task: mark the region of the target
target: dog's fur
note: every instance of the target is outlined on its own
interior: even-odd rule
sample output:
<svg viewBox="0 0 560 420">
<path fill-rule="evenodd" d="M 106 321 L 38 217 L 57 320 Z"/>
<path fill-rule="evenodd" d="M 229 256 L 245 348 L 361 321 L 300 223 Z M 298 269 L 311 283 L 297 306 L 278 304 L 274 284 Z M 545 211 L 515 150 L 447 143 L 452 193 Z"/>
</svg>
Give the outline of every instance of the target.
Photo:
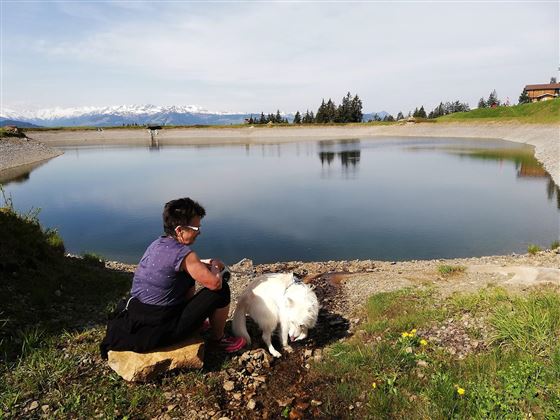
<svg viewBox="0 0 560 420">
<path fill-rule="evenodd" d="M 233 319 L 233 330 L 234 334 L 245 338 L 250 345 L 251 340 L 246 327 L 246 315 L 250 316 L 259 326 L 262 331 L 262 337 L 270 353 L 276 357 L 282 356 L 273 346 L 271 342 L 272 333 L 279 325 L 282 346 L 285 351 L 291 352 L 292 349 L 288 343 L 288 336 L 293 342 L 307 337 L 308 329 L 314 327 L 318 318 L 319 305 L 317 297 L 311 287 L 298 281 L 292 273 L 277 273 L 263 275 L 254 280 L 244 291 L 238 300 Z"/>
</svg>

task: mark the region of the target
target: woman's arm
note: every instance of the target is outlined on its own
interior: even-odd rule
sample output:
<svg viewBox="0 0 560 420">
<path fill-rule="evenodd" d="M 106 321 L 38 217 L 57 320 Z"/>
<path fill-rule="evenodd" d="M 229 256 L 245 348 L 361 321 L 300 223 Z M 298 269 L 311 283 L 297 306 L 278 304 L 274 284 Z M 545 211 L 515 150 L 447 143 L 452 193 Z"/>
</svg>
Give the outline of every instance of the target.
<svg viewBox="0 0 560 420">
<path fill-rule="evenodd" d="M 199 258 L 195 252 L 190 252 L 182 261 L 181 268 L 192 276 L 194 280 L 198 282 L 205 287 L 211 290 L 220 290 L 222 286 L 222 281 L 219 268 L 213 264 L 209 269 Z"/>
</svg>

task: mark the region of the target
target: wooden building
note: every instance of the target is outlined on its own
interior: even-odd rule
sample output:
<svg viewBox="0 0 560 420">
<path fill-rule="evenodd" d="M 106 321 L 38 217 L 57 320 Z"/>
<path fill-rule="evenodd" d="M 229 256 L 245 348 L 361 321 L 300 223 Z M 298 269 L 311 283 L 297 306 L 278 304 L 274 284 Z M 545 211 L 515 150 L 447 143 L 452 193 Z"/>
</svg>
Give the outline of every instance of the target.
<svg viewBox="0 0 560 420">
<path fill-rule="evenodd" d="M 548 84 L 543 84 L 527 85 L 524 89 L 527 93 L 531 101 L 531 102 L 535 102 L 554 99 L 560 96 L 560 83 L 550 83 Z"/>
</svg>

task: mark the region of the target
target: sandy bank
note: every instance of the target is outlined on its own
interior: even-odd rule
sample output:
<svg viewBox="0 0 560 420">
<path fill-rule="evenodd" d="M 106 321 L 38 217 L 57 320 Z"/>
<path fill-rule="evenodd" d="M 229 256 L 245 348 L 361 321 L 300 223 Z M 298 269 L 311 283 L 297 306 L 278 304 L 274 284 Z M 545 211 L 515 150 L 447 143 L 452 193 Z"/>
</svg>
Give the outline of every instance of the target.
<svg viewBox="0 0 560 420">
<path fill-rule="evenodd" d="M 345 139 L 371 137 L 441 137 L 499 139 L 528 144 L 535 146 L 535 155 L 552 177 L 557 185 L 560 185 L 560 125 L 542 124 L 493 123 L 479 124 L 436 123 L 384 125 L 342 126 L 281 127 L 203 128 L 180 128 L 159 130 L 153 139 L 160 145 L 185 144 L 198 144 L 202 145 L 243 143 L 250 144 L 314 140 Z M 146 146 L 152 141 L 150 131 L 141 129 L 106 129 L 102 131 L 87 130 L 35 131 L 26 132 L 29 137 L 51 146 L 96 145 L 101 144 Z"/>
</svg>

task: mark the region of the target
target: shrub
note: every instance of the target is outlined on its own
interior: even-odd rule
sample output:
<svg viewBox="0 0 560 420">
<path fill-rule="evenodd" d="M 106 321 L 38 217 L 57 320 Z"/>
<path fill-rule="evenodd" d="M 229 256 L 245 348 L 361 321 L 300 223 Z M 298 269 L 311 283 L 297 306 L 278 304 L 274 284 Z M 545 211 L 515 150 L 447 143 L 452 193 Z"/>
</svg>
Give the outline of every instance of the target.
<svg viewBox="0 0 560 420">
<path fill-rule="evenodd" d="M 529 244 L 527 250 L 529 254 L 534 255 L 538 253 L 542 249 L 537 245 L 533 244 Z"/>
<path fill-rule="evenodd" d="M 438 268 L 438 272 L 443 275 L 448 275 L 460 273 L 464 272 L 467 268 L 464 266 L 458 266 L 444 265 L 440 265 Z"/>
</svg>

